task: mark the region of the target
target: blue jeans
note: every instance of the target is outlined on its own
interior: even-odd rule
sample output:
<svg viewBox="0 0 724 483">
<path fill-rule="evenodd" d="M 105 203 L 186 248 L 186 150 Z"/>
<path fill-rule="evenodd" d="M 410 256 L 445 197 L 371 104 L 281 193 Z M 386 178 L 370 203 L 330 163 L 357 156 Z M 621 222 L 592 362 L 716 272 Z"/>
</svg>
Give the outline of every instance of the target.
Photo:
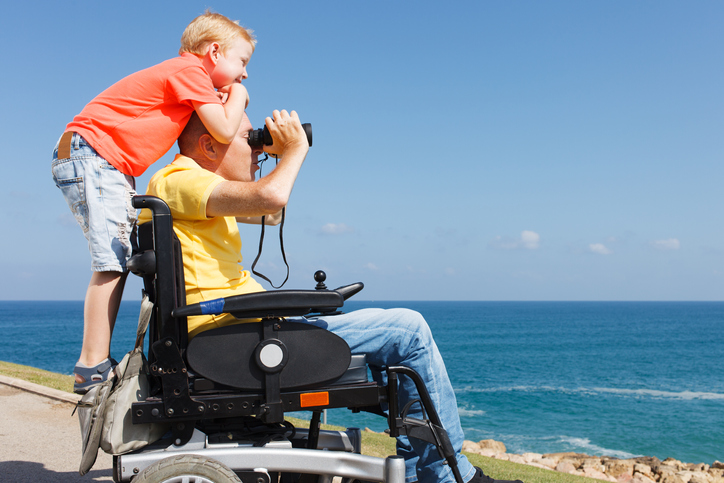
<svg viewBox="0 0 724 483">
<path fill-rule="evenodd" d="M 309 317 L 308 323 L 327 329 L 343 338 L 349 346 L 353 354 L 365 354 L 376 381 L 381 382 L 384 374 L 379 370 L 385 366 L 400 365 L 411 368 L 420 375 L 425 384 L 442 423 L 457 454 L 458 466 L 464 481 L 469 481 L 474 475 L 474 468 L 461 452 L 464 436 L 460 423 L 455 395 L 440 353 L 425 320 L 419 313 L 406 309 L 364 309 L 345 314 L 331 316 Z M 406 481 L 430 483 L 446 482 L 454 483 L 454 477 L 450 469 L 440 457 L 434 445 L 412 438 L 398 438 L 398 454 L 404 457 L 406 462 Z M 414 384 L 405 376 L 400 376 L 399 401 L 401 408 L 410 400 L 419 398 Z M 417 404 L 408 416 L 420 418 L 422 414 Z"/>
<path fill-rule="evenodd" d="M 93 271 L 112 271 L 123 272 L 126 268 L 126 262 L 130 257 L 135 239 L 132 235 L 136 225 L 137 213 L 132 204 L 132 198 L 135 194 L 135 178 L 123 174 L 111 165 L 90 146 L 83 137 L 77 134 L 73 134 L 70 158 L 58 159 L 58 144 L 53 151 L 52 174 L 57 187 L 61 190 L 76 220 L 80 226 L 88 242 Z"/>
</svg>

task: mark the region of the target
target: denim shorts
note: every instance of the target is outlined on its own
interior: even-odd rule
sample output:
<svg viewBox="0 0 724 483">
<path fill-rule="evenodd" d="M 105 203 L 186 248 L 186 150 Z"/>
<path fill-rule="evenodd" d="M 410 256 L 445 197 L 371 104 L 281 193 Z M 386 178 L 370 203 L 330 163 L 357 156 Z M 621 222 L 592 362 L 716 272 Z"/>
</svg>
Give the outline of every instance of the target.
<svg viewBox="0 0 724 483">
<path fill-rule="evenodd" d="M 79 134 L 73 133 L 70 158 L 58 159 L 58 144 L 53 151 L 52 173 L 54 181 L 63 194 L 75 218 L 88 241 L 93 271 L 115 271 L 122 272 L 126 270 L 126 262 L 130 256 L 135 245 L 135 230 L 137 213 L 131 201 L 135 193 L 135 179 L 120 172 L 102 157 Z"/>
</svg>

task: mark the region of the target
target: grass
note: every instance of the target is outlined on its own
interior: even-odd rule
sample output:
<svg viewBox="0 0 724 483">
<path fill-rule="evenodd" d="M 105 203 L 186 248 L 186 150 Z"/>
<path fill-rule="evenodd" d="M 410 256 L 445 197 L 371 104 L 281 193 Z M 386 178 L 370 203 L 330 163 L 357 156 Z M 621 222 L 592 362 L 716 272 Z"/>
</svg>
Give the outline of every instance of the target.
<svg viewBox="0 0 724 483">
<path fill-rule="evenodd" d="M 598 480 L 547 470 L 531 466 L 504 461 L 469 453 L 465 453 L 471 463 L 482 468 L 485 474 L 497 479 L 514 480 L 519 479 L 526 483 L 602 483 Z M 73 383 L 73 377 L 26 366 L 0 361 L 0 374 L 20 379 L 72 393 Z M 395 453 L 395 440 L 383 433 L 378 433 L 362 431 L 362 452 L 367 455 L 379 457 L 384 457 Z M 289 419 L 295 426 L 304 427 L 309 422 L 290 417 Z M 336 430 L 345 430 L 340 426 L 322 425 L 323 429 Z"/>
<path fill-rule="evenodd" d="M 34 383 L 67 392 L 72 393 L 74 380 L 73 376 L 69 375 L 64 375 L 27 366 L 1 361 L 0 362 L 0 374 Z"/>
</svg>

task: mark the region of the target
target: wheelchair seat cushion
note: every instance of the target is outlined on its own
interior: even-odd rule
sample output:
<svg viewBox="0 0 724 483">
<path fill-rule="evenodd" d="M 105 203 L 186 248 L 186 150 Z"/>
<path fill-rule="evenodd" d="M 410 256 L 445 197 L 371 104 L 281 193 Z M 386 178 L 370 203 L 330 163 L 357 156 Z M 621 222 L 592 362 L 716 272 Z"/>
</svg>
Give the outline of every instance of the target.
<svg viewBox="0 0 724 483">
<path fill-rule="evenodd" d="M 265 374 L 257 364 L 255 353 L 258 345 L 264 340 L 262 323 L 252 322 L 227 326 L 209 330 L 198 334 L 189 343 L 186 355 L 189 366 L 198 375 L 220 384 L 249 391 L 260 391 L 264 388 Z M 349 347 L 343 339 L 329 331 L 301 322 L 281 321 L 274 331 L 274 337 L 283 343 L 288 353 L 288 360 L 279 374 L 280 389 L 287 390 L 296 389 L 318 385 L 338 379 L 346 372 L 350 365 L 351 357 Z"/>
</svg>

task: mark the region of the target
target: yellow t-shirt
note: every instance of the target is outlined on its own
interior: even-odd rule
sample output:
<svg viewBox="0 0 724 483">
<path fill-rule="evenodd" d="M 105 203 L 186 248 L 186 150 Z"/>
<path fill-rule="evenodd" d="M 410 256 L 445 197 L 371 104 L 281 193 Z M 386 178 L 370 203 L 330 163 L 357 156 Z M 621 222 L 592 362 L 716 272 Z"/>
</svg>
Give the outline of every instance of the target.
<svg viewBox="0 0 724 483">
<path fill-rule="evenodd" d="M 209 197 L 216 186 L 225 180 L 221 177 L 202 168 L 192 159 L 178 154 L 173 162 L 160 170 L 150 179 L 146 194 L 163 199 L 169 206 L 173 219 L 173 226 L 182 248 L 187 305 L 234 295 L 263 291 L 263 287 L 241 266 L 241 241 L 235 217 L 207 217 L 206 208 Z M 188 318 L 189 337 L 192 337 L 201 331 L 238 322 L 233 316 L 227 314 L 222 316 L 197 316 Z M 152 220 L 150 210 L 142 210 L 139 216 L 139 224 Z"/>
</svg>

